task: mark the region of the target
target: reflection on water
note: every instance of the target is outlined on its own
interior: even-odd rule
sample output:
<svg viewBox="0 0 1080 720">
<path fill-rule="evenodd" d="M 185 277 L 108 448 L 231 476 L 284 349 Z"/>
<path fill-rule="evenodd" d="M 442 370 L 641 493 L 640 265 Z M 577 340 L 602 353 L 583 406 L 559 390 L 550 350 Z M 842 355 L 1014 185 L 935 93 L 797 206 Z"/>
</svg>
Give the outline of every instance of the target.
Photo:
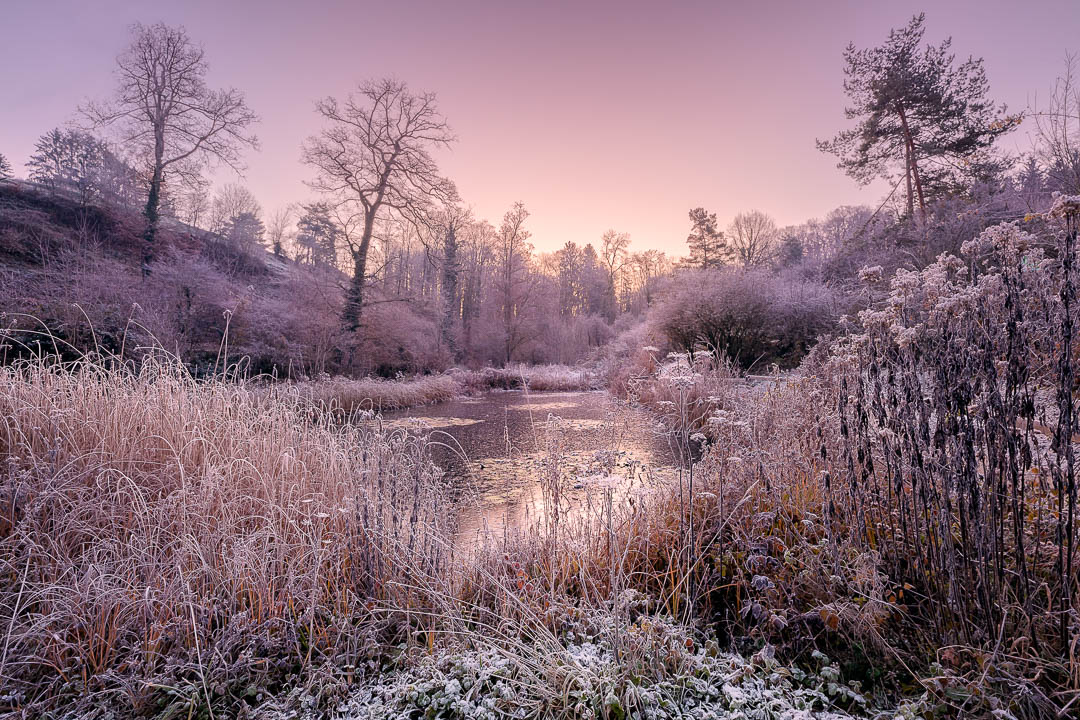
<svg viewBox="0 0 1080 720">
<path fill-rule="evenodd" d="M 455 479 L 459 494 L 459 546 L 472 547 L 481 533 L 508 533 L 543 520 L 548 509 L 544 488 L 552 489 L 555 479 L 567 505 L 586 511 L 609 491 L 617 498 L 647 487 L 670 475 L 673 457 L 667 436 L 656 431 L 655 424 L 645 413 L 615 402 L 606 392 L 538 393 L 507 391 L 385 414 L 384 424 L 429 433 L 435 460 Z"/>
<path fill-rule="evenodd" d="M 431 417 L 430 416 L 411 416 L 397 417 L 384 419 L 382 425 L 387 428 L 401 428 L 428 431 L 435 429 L 466 426 L 483 422 L 482 420 L 471 418 L 449 417 Z"/>
</svg>

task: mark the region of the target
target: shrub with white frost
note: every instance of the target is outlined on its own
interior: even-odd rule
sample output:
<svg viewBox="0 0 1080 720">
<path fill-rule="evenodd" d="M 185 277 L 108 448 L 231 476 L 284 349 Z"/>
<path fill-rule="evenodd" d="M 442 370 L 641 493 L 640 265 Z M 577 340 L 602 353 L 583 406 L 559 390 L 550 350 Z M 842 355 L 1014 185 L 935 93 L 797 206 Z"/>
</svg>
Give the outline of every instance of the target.
<svg viewBox="0 0 1080 720">
<path fill-rule="evenodd" d="M 719 651 L 714 642 L 701 643 L 689 629 L 662 618 L 643 616 L 631 624 L 608 613 L 591 613 L 571 622 L 559 637 L 557 645 L 471 648 L 450 648 L 417 658 L 392 674 L 384 674 L 357 691 L 338 711 L 341 720 L 373 720 L 377 718 L 454 718 L 464 720 L 493 720 L 497 718 L 529 718 L 555 715 L 568 718 L 690 718 L 718 720 L 749 717 L 835 720 L 864 716 L 869 704 L 856 683 L 842 684 L 839 671 L 823 654 L 815 657 L 819 669 L 809 672 L 777 664 L 768 648 L 749 659 Z"/>
</svg>

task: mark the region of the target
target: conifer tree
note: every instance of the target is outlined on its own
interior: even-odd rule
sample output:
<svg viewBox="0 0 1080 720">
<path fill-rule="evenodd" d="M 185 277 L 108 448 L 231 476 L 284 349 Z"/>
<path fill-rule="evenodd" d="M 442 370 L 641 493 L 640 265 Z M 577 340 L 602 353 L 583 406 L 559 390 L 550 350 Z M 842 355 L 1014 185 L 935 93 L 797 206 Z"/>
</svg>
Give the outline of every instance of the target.
<svg viewBox="0 0 1080 720">
<path fill-rule="evenodd" d="M 902 29 L 891 31 L 886 42 L 877 48 L 857 49 L 851 43 L 844 52 L 845 74 L 844 89 L 851 103 L 845 110 L 846 117 L 859 120 L 856 127 L 844 130 L 828 141 L 818 141 L 819 149 L 839 156 L 839 167 L 864 185 L 877 177 L 905 181 L 908 215 L 913 215 L 916 201 L 922 214 L 932 196 L 958 189 L 970 181 L 994 175 L 1002 166 L 989 152 L 995 139 L 1012 128 L 1018 119 L 1005 116 L 1005 106 L 995 107 L 988 97 L 988 83 L 981 59 L 970 58 L 957 66 L 949 38 L 937 46 L 923 44 L 925 15 L 917 15 Z"/>
</svg>

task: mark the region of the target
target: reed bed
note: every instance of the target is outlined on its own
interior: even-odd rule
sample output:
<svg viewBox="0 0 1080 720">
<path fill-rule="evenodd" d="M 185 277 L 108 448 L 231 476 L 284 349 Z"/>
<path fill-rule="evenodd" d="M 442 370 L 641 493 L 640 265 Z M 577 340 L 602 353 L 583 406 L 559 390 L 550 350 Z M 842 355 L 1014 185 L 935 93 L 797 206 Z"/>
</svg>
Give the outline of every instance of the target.
<svg viewBox="0 0 1080 720">
<path fill-rule="evenodd" d="M 599 377 L 589 369 L 559 365 L 512 365 L 504 368 L 485 368 L 481 370 L 453 370 L 447 374 L 395 379 L 364 378 L 358 379 L 339 377 L 296 383 L 295 388 L 302 399 L 339 417 L 347 417 L 359 412 L 377 413 L 445 402 L 466 394 L 483 392 L 495 389 L 526 389 L 537 392 L 594 390 L 600 387 Z"/>
</svg>

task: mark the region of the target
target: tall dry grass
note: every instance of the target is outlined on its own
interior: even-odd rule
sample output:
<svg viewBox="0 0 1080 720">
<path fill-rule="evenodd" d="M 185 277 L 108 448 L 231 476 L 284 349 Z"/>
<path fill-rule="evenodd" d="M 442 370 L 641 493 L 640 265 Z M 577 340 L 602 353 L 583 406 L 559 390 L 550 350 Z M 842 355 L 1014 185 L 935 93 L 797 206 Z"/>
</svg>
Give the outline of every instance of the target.
<svg viewBox="0 0 1080 720">
<path fill-rule="evenodd" d="M 412 378 L 392 380 L 371 378 L 355 379 L 340 377 L 297 383 L 295 387 L 302 398 L 322 408 L 348 416 L 360 411 L 378 412 L 396 410 L 448 401 L 463 393 L 463 385 L 450 375 L 430 375 Z"/>
<path fill-rule="evenodd" d="M 0 368 L 0 629 L 3 634 L 0 673 L 6 707 L 30 718 L 52 707 L 95 703 L 141 715 L 168 711 L 182 717 L 231 715 L 323 667 L 329 676 L 321 691 L 379 665 L 379 653 L 424 619 L 432 599 L 425 592 L 444 586 L 450 530 L 440 475 L 429 459 L 423 441 L 399 432 L 331 424 L 291 390 L 252 391 L 239 383 L 196 383 L 173 362 L 145 362 L 139 370 L 32 363 Z"/>
<path fill-rule="evenodd" d="M 945 254 L 921 272 L 896 272 L 887 300 L 859 315 L 864 329 L 843 341 L 835 361 L 846 368 L 838 396 L 846 463 L 835 497 L 866 545 L 881 553 L 883 570 L 908 591 L 914 642 L 940 655 L 944 665 L 1004 678 L 1040 679 L 1038 687 L 1024 689 L 1047 706 L 1076 707 L 1080 700 L 1080 596 L 1075 445 L 1078 431 L 1076 404 L 1076 264 L 1080 198 L 1059 204 L 1063 221 L 1050 238 L 1040 239 L 1010 223 L 992 227 L 964 245 L 961 258 Z"/>
</svg>

